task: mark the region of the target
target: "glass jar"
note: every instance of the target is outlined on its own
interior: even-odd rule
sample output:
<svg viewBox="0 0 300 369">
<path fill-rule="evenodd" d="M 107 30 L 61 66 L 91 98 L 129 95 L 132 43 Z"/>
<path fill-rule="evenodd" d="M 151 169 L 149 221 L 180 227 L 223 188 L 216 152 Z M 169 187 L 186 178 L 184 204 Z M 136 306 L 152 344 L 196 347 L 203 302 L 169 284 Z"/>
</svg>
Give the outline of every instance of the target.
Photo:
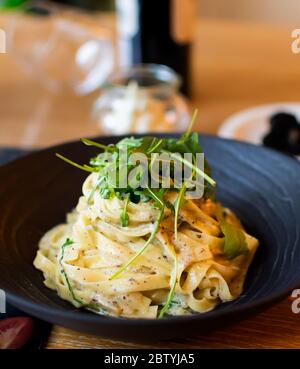
<svg viewBox="0 0 300 369">
<path fill-rule="evenodd" d="M 190 112 L 186 99 L 179 93 L 179 89 L 181 82 L 181 78 L 171 69 L 164 65 L 148 64 L 134 66 L 126 71 L 119 72 L 114 74 L 103 88 L 102 93 L 96 102 L 93 109 L 93 116 L 97 121 L 100 129 L 104 134 L 119 135 L 133 133 L 165 132 L 184 131 L 188 125 L 190 118 Z"/>
</svg>

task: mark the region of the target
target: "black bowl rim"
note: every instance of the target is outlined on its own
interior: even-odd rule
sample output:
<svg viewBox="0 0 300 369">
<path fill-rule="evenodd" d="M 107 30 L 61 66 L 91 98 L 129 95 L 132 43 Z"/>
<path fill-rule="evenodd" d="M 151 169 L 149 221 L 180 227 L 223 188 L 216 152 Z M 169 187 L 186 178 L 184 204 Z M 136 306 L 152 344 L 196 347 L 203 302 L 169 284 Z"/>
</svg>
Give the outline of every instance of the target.
<svg viewBox="0 0 300 369">
<path fill-rule="evenodd" d="M 58 314 L 61 318 L 65 318 L 71 319 L 75 322 L 96 323 L 100 323 L 104 326 L 108 326 L 121 324 L 126 326 L 130 326 L 142 324 L 148 326 L 166 326 L 176 323 L 184 323 L 203 320 L 214 320 L 220 318 L 226 318 L 237 314 L 242 314 L 252 309 L 255 310 L 271 304 L 282 299 L 286 296 L 293 290 L 299 288 L 300 284 L 300 280 L 278 292 L 277 292 L 241 305 L 232 306 L 230 310 L 225 311 L 221 310 L 213 310 L 204 314 L 199 313 L 183 316 L 168 316 L 162 319 L 125 318 L 121 317 L 104 316 L 98 314 L 83 312 L 79 309 L 74 308 L 74 311 L 65 311 L 59 308 L 51 307 L 45 304 L 41 304 L 33 302 L 26 298 L 19 297 L 18 294 L 6 290 L 7 300 L 12 304 L 22 309 L 26 312 L 41 317 L 47 316 L 49 321 L 55 322 L 55 318 Z M 268 152 L 282 160 L 286 161 L 298 168 L 300 175 L 300 166 L 296 159 L 271 149 L 261 146 L 237 140 L 224 138 L 208 134 L 201 134 L 199 137 L 204 139 L 229 142 L 234 145 L 248 146 L 256 150 L 263 152 Z M 14 165 L 14 163 L 51 151 L 64 148 L 80 142 L 79 139 L 71 140 L 47 147 L 13 160 L 6 164 L 0 167 L 0 174 L 2 169 Z M 102 139 L 115 141 L 129 136 L 127 135 L 119 136 L 94 136 L 89 138 L 98 141 Z M 148 134 L 152 136 L 173 137 L 178 137 L 180 133 L 175 132 L 173 133 L 162 133 Z M 146 134 L 133 134 L 134 137 L 142 137 L 148 135 Z"/>
</svg>

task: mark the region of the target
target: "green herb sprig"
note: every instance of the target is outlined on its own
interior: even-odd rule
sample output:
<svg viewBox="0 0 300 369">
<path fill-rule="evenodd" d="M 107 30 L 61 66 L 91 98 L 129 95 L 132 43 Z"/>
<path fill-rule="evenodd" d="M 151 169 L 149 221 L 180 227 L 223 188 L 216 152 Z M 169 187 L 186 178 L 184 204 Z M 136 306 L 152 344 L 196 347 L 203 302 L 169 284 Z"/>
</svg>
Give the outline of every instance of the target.
<svg viewBox="0 0 300 369">
<path fill-rule="evenodd" d="M 171 274 L 170 283 L 171 287 L 169 292 L 167 298 L 166 302 L 162 308 L 159 314 L 159 318 L 163 318 L 164 316 L 168 311 L 173 300 L 175 293 L 176 286 L 177 280 L 178 265 L 178 261 L 175 249 L 173 245 L 172 250 L 173 248 L 172 252 L 174 260 L 174 266 L 173 270 Z"/>
<path fill-rule="evenodd" d="M 139 256 L 143 254 L 143 253 L 149 245 L 154 239 L 159 227 L 161 221 L 163 217 L 164 209 L 164 207 L 162 207 L 157 218 L 153 229 L 149 237 L 144 245 L 128 262 L 124 265 L 114 274 L 110 277 L 110 280 L 113 280 L 119 277 L 121 273 L 123 273 L 128 267 L 134 263 Z"/>
<path fill-rule="evenodd" d="M 84 302 L 78 298 L 77 297 L 75 294 L 70 282 L 67 274 L 64 268 L 63 263 L 63 262 L 65 251 L 66 248 L 71 246 L 74 243 L 72 239 L 67 238 L 61 248 L 61 256 L 59 260 L 60 265 L 61 269 L 61 273 L 62 273 L 64 277 L 70 293 L 72 297 L 73 300 L 77 302 L 80 306 L 84 306 Z"/>
<path fill-rule="evenodd" d="M 64 243 L 61 247 L 61 255 L 59 261 L 60 266 L 61 268 L 61 272 L 64 277 L 69 291 L 73 300 L 82 308 L 86 308 L 97 313 L 102 313 L 104 312 L 100 307 L 93 303 L 86 303 L 76 296 L 66 271 L 63 265 L 63 262 L 66 248 L 69 247 L 74 244 L 74 241 L 68 238 L 67 238 Z"/>
<path fill-rule="evenodd" d="M 169 189 L 164 188 L 165 181 L 169 180 L 158 173 L 157 178 L 158 184 L 158 188 L 144 187 L 139 185 L 141 175 L 140 171 L 133 180 L 124 187 L 124 175 L 138 167 L 127 160 L 124 163 L 120 155 L 120 151 L 125 151 L 128 158 L 133 154 L 137 154 L 141 153 L 147 156 L 149 174 L 148 183 L 151 183 L 152 170 L 154 162 L 160 154 L 167 153 L 171 158 L 173 164 L 177 161 L 189 167 L 193 171 L 190 180 L 195 180 L 196 173 L 204 179 L 205 197 L 214 197 L 216 182 L 210 177 L 210 168 L 205 160 L 204 172 L 196 166 L 196 155 L 203 152 L 198 142 L 198 134 L 192 131 L 197 115 L 197 111 L 195 111 L 190 124 L 186 132 L 182 135 L 180 139 L 168 138 L 159 138 L 148 136 L 140 138 L 129 137 L 123 139 L 116 144 L 106 145 L 84 138 L 80 140 L 86 145 L 94 147 L 102 150 L 97 156 L 91 159 L 89 165 L 85 164 L 81 165 L 59 154 L 56 154 L 59 158 L 81 170 L 91 173 L 98 173 L 98 179 L 88 198 L 89 203 L 97 191 L 101 197 L 107 199 L 115 197 L 125 201 L 120 217 L 121 226 L 125 227 L 129 225 L 128 205 L 130 201 L 135 203 L 152 201 L 154 207 L 159 210 L 152 232 L 141 249 L 134 255 L 116 272 L 110 277 L 110 281 L 116 279 L 141 256 L 153 241 L 159 229 L 160 224 L 164 216 L 165 209 L 170 209 L 173 213 L 175 218 L 174 225 L 175 238 L 177 235 L 179 212 L 184 200 L 187 187 L 186 181 L 179 190 L 173 186 Z M 175 292 L 177 269 L 177 259 L 175 250 L 173 250 L 174 266 L 170 282 L 171 288 L 166 302 L 159 315 L 161 318 L 167 312 Z M 177 199 L 174 204 L 170 204 L 164 197 L 169 190 L 178 192 Z M 183 158 L 184 153 L 192 153 L 193 159 L 193 164 Z M 170 183 L 174 183 L 174 169 L 171 165 Z M 70 291 L 72 291 L 71 287 L 65 272 L 64 274 Z M 116 185 L 112 184 L 112 174 L 115 175 Z M 117 173 L 111 173 L 115 167 Z M 68 247 L 68 243 L 64 246 Z"/>
<path fill-rule="evenodd" d="M 124 207 L 122 210 L 120 217 L 122 227 L 128 227 L 129 223 L 129 216 L 127 210 L 130 199 L 130 198 L 128 195 L 125 200 Z"/>
<path fill-rule="evenodd" d="M 224 245 L 223 249 L 224 253 L 229 259 L 233 259 L 248 252 L 248 248 L 245 235 L 243 231 L 238 227 L 227 220 L 221 207 L 217 214 L 217 218 L 220 224 L 221 230 L 224 236 Z"/>
</svg>

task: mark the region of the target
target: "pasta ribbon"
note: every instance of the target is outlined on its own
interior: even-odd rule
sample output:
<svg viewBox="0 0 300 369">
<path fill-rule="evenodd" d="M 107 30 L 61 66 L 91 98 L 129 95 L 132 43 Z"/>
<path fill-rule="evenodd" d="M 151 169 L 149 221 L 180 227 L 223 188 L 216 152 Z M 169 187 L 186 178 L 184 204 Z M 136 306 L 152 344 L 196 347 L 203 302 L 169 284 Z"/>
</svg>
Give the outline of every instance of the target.
<svg viewBox="0 0 300 369">
<path fill-rule="evenodd" d="M 174 234 L 174 215 L 168 208 L 164 209 L 163 218 L 155 235 L 145 250 L 115 279 L 110 278 L 143 248 L 152 231 L 160 210 L 153 206 L 152 201 L 135 203 L 117 198 L 105 199 L 95 189 L 99 178 L 97 173 L 91 173 L 83 184 L 83 193 L 78 202 L 76 209 L 67 215 L 66 223 L 57 226 L 50 230 L 42 237 L 34 263 L 35 267 L 43 272 L 45 286 L 56 291 L 61 298 L 68 301 L 77 307 L 85 307 L 97 313 L 119 317 L 136 318 L 158 318 L 161 310 L 165 308 L 167 314 L 178 315 L 207 312 L 215 308 L 218 304 L 238 298 L 242 292 L 247 271 L 258 246 L 258 240 L 247 234 L 234 214 L 227 209 L 225 215 L 228 222 L 234 224 L 244 234 L 248 252 L 233 258 L 228 258 L 224 252 L 224 236 L 217 214 L 220 208 L 219 204 L 205 198 L 198 200 L 187 199 L 182 203 L 178 212 L 178 220 L 177 235 Z M 129 220 L 124 227 L 120 222 L 120 215 L 125 205 Z M 69 246 L 61 251 L 66 239 L 72 240 Z M 169 193 L 168 201 L 173 202 L 176 194 Z M 167 307 L 161 308 L 167 303 Z"/>
</svg>

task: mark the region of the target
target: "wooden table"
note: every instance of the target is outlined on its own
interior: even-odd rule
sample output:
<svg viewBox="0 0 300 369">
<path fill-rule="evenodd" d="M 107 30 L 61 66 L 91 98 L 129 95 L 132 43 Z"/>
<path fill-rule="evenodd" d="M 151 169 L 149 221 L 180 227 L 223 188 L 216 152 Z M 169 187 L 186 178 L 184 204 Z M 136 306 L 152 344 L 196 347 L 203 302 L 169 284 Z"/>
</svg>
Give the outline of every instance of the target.
<svg viewBox="0 0 300 369">
<path fill-rule="evenodd" d="M 300 56 L 291 53 L 291 29 L 275 28 L 269 26 L 220 21 L 202 20 L 198 23 L 193 51 L 192 64 L 192 105 L 200 110 L 198 128 L 200 132 L 216 133 L 221 122 L 232 113 L 251 106 L 268 102 L 297 101 L 300 97 Z M 95 98 L 95 94 L 85 97 L 76 97 L 69 95 L 54 96 L 46 92 L 29 76 L 23 73 L 16 65 L 9 54 L 0 54 L 0 145 L 30 147 L 40 147 L 80 137 L 99 134 L 98 128 L 90 116 L 91 105 Z M 137 345 L 126 342 L 118 342 L 74 332 L 60 327 L 54 327 L 48 342 L 47 348 L 130 348 L 134 347 L 173 348 L 227 347 L 251 348 L 256 347 L 261 348 L 271 347 L 300 348 L 300 316 L 291 312 L 291 299 L 288 298 L 257 316 L 225 329 L 215 331 L 207 335 L 165 342 L 159 342 L 149 345 Z"/>
</svg>

